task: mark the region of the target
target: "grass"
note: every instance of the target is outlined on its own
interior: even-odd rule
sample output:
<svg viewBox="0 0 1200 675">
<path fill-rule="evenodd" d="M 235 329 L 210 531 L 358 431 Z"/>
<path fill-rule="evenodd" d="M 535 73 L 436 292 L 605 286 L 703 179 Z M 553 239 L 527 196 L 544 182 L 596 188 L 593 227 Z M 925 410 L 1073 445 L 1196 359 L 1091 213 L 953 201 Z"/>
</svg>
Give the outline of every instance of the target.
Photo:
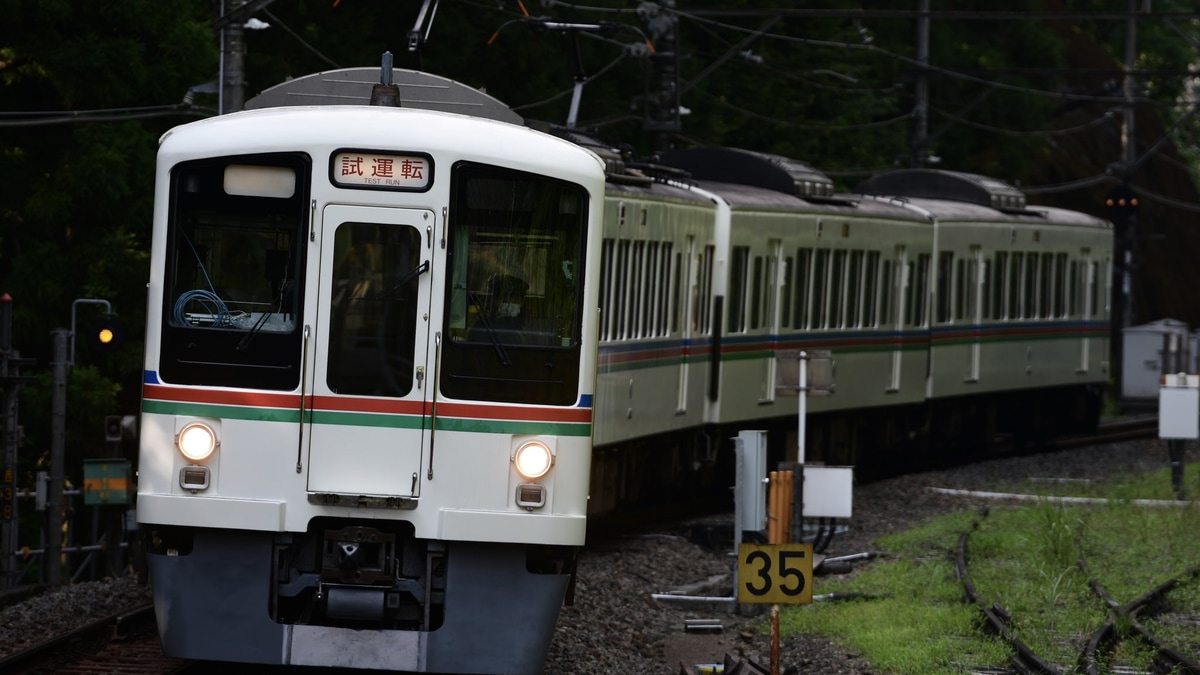
<svg viewBox="0 0 1200 675">
<path fill-rule="evenodd" d="M 1127 603 L 1159 584 L 1200 564 L 1200 506 L 1144 507 L 1132 503 L 1140 499 L 1173 500 L 1169 468 L 1105 484 L 1055 483 L 1057 495 L 1101 497 L 1113 502 L 1093 505 L 1061 504 L 1050 500 L 990 508 L 987 516 L 967 510 L 936 518 L 914 529 L 879 540 L 878 547 L 895 555 L 877 560 L 853 575 L 815 578 L 814 594 L 863 594 L 861 599 L 784 607 L 780 633 L 821 634 L 862 655 L 877 672 L 893 675 L 956 675 L 984 667 L 1005 667 L 1011 658 L 1010 647 L 982 631 L 979 608 L 965 602 L 962 584 L 956 577 L 955 559 L 959 535 L 975 526 L 968 541 L 968 571 L 985 605 L 996 603 L 1010 613 L 1012 631 L 1038 655 L 1069 673 L 1090 635 L 1109 618 L 1078 565 L 1081 545 L 1090 571 L 1118 603 Z M 1102 667 L 1148 668 L 1152 654 L 1133 640 L 1125 640 Z M 1179 613 L 1200 613 L 1200 580 L 1193 579 L 1170 592 L 1170 606 Z M 1163 621 L 1142 620 L 1143 625 L 1177 644 L 1195 644 L 1196 628 L 1174 624 L 1166 616 Z M 1185 489 L 1188 496 L 1200 496 L 1200 466 L 1186 466 Z M 1130 629 L 1127 620 L 1117 627 L 1124 634 Z"/>
</svg>

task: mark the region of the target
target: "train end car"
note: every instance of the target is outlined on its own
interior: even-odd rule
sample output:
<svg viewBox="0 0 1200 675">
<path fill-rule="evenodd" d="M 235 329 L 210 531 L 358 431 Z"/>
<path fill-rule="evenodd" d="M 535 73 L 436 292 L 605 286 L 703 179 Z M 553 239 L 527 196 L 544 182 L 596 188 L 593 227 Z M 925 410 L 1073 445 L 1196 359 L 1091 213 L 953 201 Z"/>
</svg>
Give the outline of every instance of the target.
<svg viewBox="0 0 1200 675">
<path fill-rule="evenodd" d="M 515 123 L 412 107 L 369 106 L 372 78 L 326 73 L 292 82 L 291 92 L 305 101 L 338 105 L 269 106 L 179 126 L 163 136 L 158 154 L 138 481 L 138 517 L 164 652 L 200 660 L 443 673 L 539 673 L 585 537 L 598 326 L 598 291 L 587 275 L 597 265 L 604 198 L 604 165 L 593 152 Z M 456 106 L 491 105 L 471 89 L 439 80 L 458 95 Z M 395 71 L 398 81 L 428 76 Z"/>
<path fill-rule="evenodd" d="M 929 262 L 929 378 L 927 394 L 936 435 L 961 442 L 968 438 L 980 445 L 999 432 L 1009 434 L 1022 443 L 1057 434 L 1095 430 L 1105 389 L 1111 377 L 1110 354 L 1113 231 L 1110 222 L 1083 213 L 1029 204 L 1020 189 L 987 176 L 936 169 L 904 169 L 878 175 L 856 188 L 861 193 L 904 199 L 907 206 L 929 213 L 936 223 L 936 248 Z"/>
</svg>

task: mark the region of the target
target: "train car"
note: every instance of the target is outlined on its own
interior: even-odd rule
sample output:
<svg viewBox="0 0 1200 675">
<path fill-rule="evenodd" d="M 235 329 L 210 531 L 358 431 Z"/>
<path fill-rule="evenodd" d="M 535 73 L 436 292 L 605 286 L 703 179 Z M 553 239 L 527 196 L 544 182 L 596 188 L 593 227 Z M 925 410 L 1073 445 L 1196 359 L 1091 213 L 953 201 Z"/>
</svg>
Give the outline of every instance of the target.
<svg viewBox="0 0 1200 675">
<path fill-rule="evenodd" d="M 1002 428 L 1022 441 L 1094 427 L 1098 420 L 1104 387 L 1110 378 L 1109 346 L 1112 264 L 1112 227 L 1106 220 L 1062 209 L 1029 205 L 1019 189 L 984 176 L 936 170 L 902 170 L 879 175 L 856 188 L 865 193 L 901 197 L 909 207 L 935 214 L 938 237 L 930 283 L 930 371 L 928 397 L 943 438 L 981 442 Z"/>
<path fill-rule="evenodd" d="M 641 162 L 575 130 L 530 123 L 487 95 L 440 77 L 388 67 L 335 70 L 292 80 L 250 99 L 244 112 L 182 126 L 164 135 L 158 156 L 137 507 L 165 652 L 184 658 L 447 673 L 538 672 L 562 602 L 567 601 L 588 516 L 694 496 L 725 507 L 733 479 L 731 439 L 741 430 L 766 429 L 773 461 L 796 459 L 855 467 L 860 479 L 912 466 L 937 450 L 1012 432 L 1029 438 L 1094 423 L 1107 378 L 1112 235 L 1109 223 L 1074 212 L 1025 205 L 1019 191 L 995 180 L 943 171 L 885 173 L 844 194 L 816 168 L 793 159 L 734 149 L 677 150 Z M 809 401 L 806 438 L 798 438 L 798 399 L 776 391 L 778 359 L 797 350 L 829 350 L 835 362 L 835 395 Z M 400 107 L 367 105 L 373 94 Z"/>
<path fill-rule="evenodd" d="M 773 460 L 797 459 L 797 398 L 775 392 L 775 371 L 781 351 L 830 350 L 836 365 L 836 395 L 809 401 L 805 445 L 808 461 L 855 466 L 864 478 L 916 466 L 949 449 L 963 455 L 1003 433 L 1025 441 L 1095 426 L 1108 377 L 1108 347 L 1112 233 L 1107 221 L 1060 209 L 1027 206 L 1020 191 L 993 179 L 947 171 L 901 171 L 876 177 L 849 194 L 832 194 L 832 182 L 812 167 L 792 159 L 734 149 L 710 148 L 667 152 L 640 173 L 659 173 L 660 199 L 682 186 L 711 200 L 708 245 L 696 262 L 709 276 L 699 283 L 689 276 L 685 262 L 650 281 L 674 313 L 689 316 L 679 297 L 698 298 L 700 321 L 669 322 L 661 335 L 602 333 L 600 362 L 614 364 L 600 386 L 613 392 L 598 405 L 595 456 L 605 481 L 593 477 L 593 508 L 636 495 L 649 498 L 686 494 L 696 485 L 729 480 L 729 466 L 718 461 L 738 431 L 754 428 L 772 433 Z M 615 263 L 601 267 L 602 287 L 641 288 L 645 277 L 640 249 L 690 248 L 662 214 L 640 206 L 636 227 L 615 227 L 612 216 L 605 222 L 605 251 L 615 251 Z M 613 325 L 633 324 L 640 308 L 619 292 L 602 295 L 602 312 Z M 608 200 L 629 207 L 628 190 L 610 175 Z M 703 397 L 703 413 L 681 403 Z"/>
<path fill-rule="evenodd" d="M 247 111 L 179 126 L 162 136 L 158 153 L 138 480 L 137 512 L 164 652 L 189 659 L 446 673 L 538 673 L 541 668 L 585 535 L 598 327 L 598 287 L 584 282 L 599 265 L 605 170 L 599 156 L 574 144 L 515 123 L 521 119 L 479 92 L 432 75 L 355 69 L 303 78 L 268 92 Z M 415 91 L 443 90 L 457 114 L 403 105 Z M 316 97 L 340 104 L 307 106 Z M 368 103 L 401 100 L 401 107 Z"/>
</svg>

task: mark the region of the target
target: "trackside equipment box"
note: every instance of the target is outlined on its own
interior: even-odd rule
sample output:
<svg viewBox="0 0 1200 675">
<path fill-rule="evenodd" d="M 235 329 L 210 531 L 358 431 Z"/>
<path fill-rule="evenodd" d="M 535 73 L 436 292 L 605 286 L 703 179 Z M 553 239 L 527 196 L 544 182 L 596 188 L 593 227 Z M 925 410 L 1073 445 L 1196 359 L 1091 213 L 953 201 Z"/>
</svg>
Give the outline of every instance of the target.
<svg viewBox="0 0 1200 675">
<path fill-rule="evenodd" d="M 1169 439 L 1200 439 L 1200 374 L 1180 374 L 1163 375 L 1159 396 L 1159 414 L 1160 438 Z"/>
</svg>

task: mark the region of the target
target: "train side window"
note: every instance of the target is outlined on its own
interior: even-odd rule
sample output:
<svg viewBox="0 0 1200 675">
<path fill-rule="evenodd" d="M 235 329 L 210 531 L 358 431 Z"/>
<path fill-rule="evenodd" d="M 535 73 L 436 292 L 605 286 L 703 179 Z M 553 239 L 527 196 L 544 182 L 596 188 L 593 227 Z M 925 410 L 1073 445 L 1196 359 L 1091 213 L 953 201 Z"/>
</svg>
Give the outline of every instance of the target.
<svg viewBox="0 0 1200 675">
<path fill-rule="evenodd" d="M 982 303 L 981 311 L 979 315 L 981 319 L 985 320 L 992 316 L 992 288 L 993 284 L 992 273 L 992 260 L 986 257 L 981 259 L 981 268 L 980 281 L 981 287 L 980 292 L 980 296 Z"/>
<path fill-rule="evenodd" d="M 1007 318 L 1012 319 L 1023 318 L 1022 307 L 1022 285 L 1024 261 L 1024 255 L 1020 252 L 1013 252 L 1010 257 L 1010 264 L 1008 275 Z"/>
<path fill-rule="evenodd" d="M 883 260 L 881 270 L 881 287 L 879 297 L 879 305 L 878 320 L 880 325 L 889 327 L 893 324 L 892 309 L 892 299 L 895 292 L 896 284 L 894 277 L 894 269 L 891 260 Z"/>
<path fill-rule="evenodd" d="M 1030 251 L 1025 258 L 1023 285 L 1024 318 L 1035 318 L 1039 317 L 1037 304 L 1038 294 L 1038 254 Z"/>
<path fill-rule="evenodd" d="M 645 295 L 647 283 L 647 270 L 646 241 L 635 241 L 633 245 L 633 257 L 631 261 L 631 277 L 629 290 L 630 298 L 628 323 L 629 329 L 629 337 L 636 338 L 644 336 L 644 317 Z"/>
<path fill-rule="evenodd" d="M 997 252 L 992 269 L 993 278 L 992 283 L 992 319 L 1001 320 L 1007 318 L 1005 302 L 1006 279 L 1008 272 L 1008 252 Z"/>
<path fill-rule="evenodd" d="M 763 260 L 762 256 L 754 256 L 752 268 L 752 277 L 750 287 L 751 296 L 750 299 L 750 329 L 758 329 L 761 325 L 762 316 L 763 286 Z"/>
<path fill-rule="evenodd" d="M 706 334 L 711 333 L 712 291 L 713 262 L 715 255 L 715 246 L 706 244 L 700 266 L 701 281 L 700 296 L 700 331 Z"/>
<path fill-rule="evenodd" d="M 599 297 L 599 305 L 601 309 L 601 339 L 606 340 L 611 338 L 611 328 L 613 312 L 612 303 L 612 285 L 614 280 L 613 267 L 614 262 L 613 258 L 614 242 L 611 238 L 605 238 L 602 243 L 601 250 L 601 259 Z"/>
<path fill-rule="evenodd" d="M 796 254 L 796 270 L 793 276 L 796 284 L 794 299 L 794 326 L 799 329 L 806 329 L 811 326 L 809 313 L 812 266 L 812 248 L 799 248 Z"/>
<path fill-rule="evenodd" d="M 1081 286 L 1080 282 L 1081 266 L 1078 260 L 1070 260 L 1069 264 L 1068 279 L 1069 288 L 1067 290 L 1067 308 L 1066 310 L 1067 316 L 1076 316 L 1080 314 L 1079 308 L 1080 304 L 1080 290 Z"/>
<path fill-rule="evenodd" d="M 794 265 L 794 258 L 789 256 L 784 258 L 784 277 L 781 300 L 782 300 L 781 311 L 781 327 L 791 327 L 791 319 Z"/>
<path fill-rule="evenodd" d="M 828 327 L 828 320 L 826 311 L 827 303 L 827 278 L 829 267 L 830 250 L 820 250 L 815 252 L 812 280 L 812 293 L 810 326 L 815 329 L 823 329 Z"/>
<path fill-rule="evenodd" d="M 1049 318 L 1055 315 L 1053 301 L 1054 299 L 1054 257 L 1049 253 L 1042 253 L 1042 263 L 1038 267 L 1038 317 L 1043 318 Z"/>
<path fill-rule="evenodd" d="M 664 242 L 662 249 L 663 264 L 662 262 L 663 288 L 669 289 L 669 293 L 665 291 L 660 309 L 660 335 L 667 336 L 677 329 L 678 321 L 677 317 L 678 313 L 680 286 L 680 255 L 674 251 L 672 242 Z"/>
<path fill-rule="evenodd" d="M 618 250 L 616 276 L 615 296 L 612 337 L 619 340 L 627 337 L 626 329 L 627 323 L 626 310 L 628 302 L 630 259 L 630 242 L 626 240 L 618 241 Z"/>
<path fill-rule="evenodd" d="M 1063 317 L 1068 316 L 1067 307 L 1066 308 L 1068 291 L 1067 285 L 1068 265 L 1068 256 L 1064 253 L 1060 253 L 1055 256 L 1054 285 L 1054 314 L 1058 317 Z"/>
<path fill-rule="evenodd" d="M 833 255 L 833 262 L 830 277 L 827 310 L 829 315 L 826 326 L 833 328 L 845 327 L 847 303 L 845 291 L 846 287 L 847 263 L 848 251 L 835 251 Z"/>
<path fill-rule="evenodd" d="M 879 277 L 879 269 L 881 254 L 877 251 L 871 251 L 867 253 L 867 258 L 864 270 L 864 289 L 863 314 L 859 324 L 865 327 L 874 327 L 878 326 Z"/>
<path fill-rule="evenodd" d="M 735 246 L 732 251 L 730 269 L 730 281 L 727 299 L 728 307 L 728 316 L 727 329 L 729 333 L 744 332 L 746 328 L 746 301 L 748 293 L 749 255 L 749 247 L 743 246 Z"/>
<path fill-rule="evenodd" d="M 955 263 L 954 296 L 954 313 L 953 317 L 956 322 L 964 320 L 968 317 L 968 310 L 967 306 L 968 296 L 968 261 L 964 259 L 957 259 Z"/>
<path fill-rule="evenodd" d="M 944 251 L 939 253 L 936 275 L 937 275 L 935 290 L 936 297 L 935 322 L 941 324 L 949 323 L 951 319 L 953 268 L 954 253 L 950 251 Z"/>
<path fill-rule="evenodd" d="M 914 314 L 915 325 L 924 327 L 929 325 L 929 305 L 928 301 L 929 281 L 931 258 L 931 254 L 919 254 L 915 271 L 917 276 L 914 284 L 916 309 Z"/>
<path fill-rule="evenodd" d="M 962 267 L 964 279 L 961 284 L 963 297 L 960 302 L 962 306 L 962 318 L 971 323 L 977 322 L 979 318 L 978 308 L 979 286 L 981 282 L 979 272 L 980 246 L 970 246 L 969 253 Z"/>
<path fill-rule="evenodd" d="M 862 325 L 861 315 L 863 284 L 863 265 L 864 251 L 856 250 L 849 253 L 849 266 L 847 276 L 847 304 L 845 325 L 849 327 L 857 327 Z"/>
</svg>

